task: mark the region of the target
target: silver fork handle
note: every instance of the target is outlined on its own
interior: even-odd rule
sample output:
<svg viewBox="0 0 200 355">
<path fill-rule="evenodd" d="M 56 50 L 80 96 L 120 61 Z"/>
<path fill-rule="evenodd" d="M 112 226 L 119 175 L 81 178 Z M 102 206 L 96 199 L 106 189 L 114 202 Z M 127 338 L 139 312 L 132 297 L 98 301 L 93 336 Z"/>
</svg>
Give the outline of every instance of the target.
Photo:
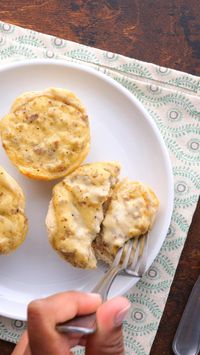
<svg viewBox="0 0 200 355">
<path fill-rule="evenodd" d="M 101 295 L 102 300 L 104 303 L 107 299 L 108 293 L 113 282 L 115 278 L 121 269 L 121 267 L 119 266 L 114 266 L 110 268 L 100 280 L 92 291 L 93 293 L 97 293 Z"/>
<path fill-rule="evenodd" d="M 64 323 L 57 325 L 56 329 L 60 332 L 63 333 L 78 333 L 83 335 L 87 335 L 95 333 L 97 328 L 96 325 L 96 313 L 92 313 L 92 314 L 75 317 L 75 318 Z M 114 266 L 110 268 L 100 280 L 92 291 L 94 293 L 99 293 L 102 298 L 103 303 L 107 300 L 107 296 L 110 288 L 115 278 L 121 269 L 121 267 L 119 266 Z"/>
</svg>

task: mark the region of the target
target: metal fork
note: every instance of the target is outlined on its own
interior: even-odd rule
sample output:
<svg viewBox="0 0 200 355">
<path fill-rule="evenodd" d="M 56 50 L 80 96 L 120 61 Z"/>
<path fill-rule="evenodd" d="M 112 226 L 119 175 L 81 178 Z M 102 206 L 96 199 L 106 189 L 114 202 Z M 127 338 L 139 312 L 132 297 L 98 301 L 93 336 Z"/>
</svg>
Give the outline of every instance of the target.
<svg viewBox="0 0 200 355">
<path fill-rule="evenodd" d="M 94 293 L 99 293 L 104 303 L 107 299 L 108 293 L 111 286 L 116 276 L 123 271 L 124 272 L 134 277 L 141 277 L 146 270 L 147 252 L 148 247 L 147 243 L 148 239 L 146 234 L 143 237 L 137 238 L 132 239 L 125 243 L 125 245 L 121 248 L 118 251 L 111 267 L 100 280 L 92 291 Z M 75 317 L 75 318 L 62 324 L 58 324 L 56 328 L 59 332 L 64 333 L 78 333 L 83 335 L 87 335 L 95 333 L 97 328 L 96 321 L 96 313 L 92 313 L 92 314 Z"/>
</svg>

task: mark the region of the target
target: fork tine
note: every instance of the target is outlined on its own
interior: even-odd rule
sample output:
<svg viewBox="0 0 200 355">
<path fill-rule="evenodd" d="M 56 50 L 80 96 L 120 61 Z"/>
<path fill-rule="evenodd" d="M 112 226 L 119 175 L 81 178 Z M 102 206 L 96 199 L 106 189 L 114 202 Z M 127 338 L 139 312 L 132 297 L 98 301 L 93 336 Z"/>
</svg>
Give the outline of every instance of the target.
<svg viewBox="0 0 200 355">
<path fill-rule="evenodd" d="M 123 246 L 124 247 L 119 248 L 115 257 L 112 267 L 120 267 L 120 269 L 133 276 L 140 277 L 142 276 L 145 271 L 146 267 L 147 253 L 147 242 L 148 238 L 146 237 L 149 235 L 145 234 L 138 238 L 133 238 L 127 241 Z"/>
<path fill-rule="evenodd" d="M 144 235 L 139 238 L 137 238 L 137 243 L 136 248 L 131 265 L 128 266 L 125 271 L 129 274 L 133 276 L 141 277 L 143 273 L 144 273 L 146 268 L 147 252 L 147 239 L 148 241 L 147 235 Z"/>
<path fill-rule="evenodd" d="M 112 265 L 114 267 L 118 266 L 120 263 L 121 258 L 123 253 L 124 247 L 122 247 L 118 250 Z"/>
<path fill-rule="evenodd" d="M 131 269 L 135 269 L 136 266 L 140 255 L 140 243 L 139 238 L 136 238 L 135 247 L 135 253 L 134 253 L 132 261 L 129 267 Z"/>
<path fill-rule="evenodd" d="M 130 240 L 127 242 L 120 248 L 118 250 L 112 265 L 113 267 L 118 266 L 122 261 L 121 268 L 124 269 L 128 266 L 128 265 L 130 258 L 130 257 L 132 250 L 133 241 L 131 240 Z"/>
<path fill-rule="evenodd" d="M 134 238 L 132 239 L 133 243 L 132 250 L 130 258 L 130 260 L 129 265 L 131 261 L 131 264 L 134 258 L 135 253 L 137 248 L 138 242 L 138 238 Z"/>
<path fill-rule="evenodd" d="M 140 239 L 140 245 L 139 254 L 140 256 L 144 255 L 144 252 L 146 244 L 146 235 L 144 236 L 142 236 L 138 239 Z"/>
<path fill-rule="evenodd" d="M 126 245 L 125 250 L 125 257 L 123 261 L 122 268 L 125 269 L 128 265 L 130 258 L 130 257 L 132 250 L 133 242 L 134 241 L 130 240 L 124 245 Z"/>
<path fill-rule="evenodd" d="M 147 259 L 148 247 L 148 235 L 147 233 L 143 239 L 144 245 L 142 254 L 140 258 L 140 262 L 138 266 L 138 272 L 139 276 L 143 274 L 146 270 Z"/>
</svg>

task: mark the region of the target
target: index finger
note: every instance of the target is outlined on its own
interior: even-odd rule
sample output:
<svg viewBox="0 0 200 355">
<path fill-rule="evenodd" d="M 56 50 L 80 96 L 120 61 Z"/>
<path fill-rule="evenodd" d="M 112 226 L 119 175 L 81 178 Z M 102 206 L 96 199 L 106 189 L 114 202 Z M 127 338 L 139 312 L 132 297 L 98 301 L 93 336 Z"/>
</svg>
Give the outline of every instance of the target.
<svg viewBox="0 0 200 355">
<path fill-rule="evenodd" d="M 89 314 L 95 312 L 99 305 L 102 303 L 100 295 L 92 293 L 86 293 L 80 292 L 73 291 L 69 292 L 65 292 L 61 293 L 42 299 L 31 302 L 28 307 L 28 317 L 30 322 L 37 317 L 37 320 L 41 318 L 45 315 L 48 315 L 48 322 L 53 325 L 64 322 L 73 318 L 77 315 Z"/>
<path fill-rule="evenodd" d="M 101 299 L 99 295 L 93 294 L 88 294 L 80 292 L 66 292 L 51 296 L 41 300 L 33 301 L 28 308 L 28 333 L 31 350 L 32 355 L 55 354 L 59 355 L 70 354 L 70 350 L 71 344 L 68 338 L 65 334 L 60 334 L 56 329 L 56 324 L 61 323 L 73 318 L 77 315 L 86 314 L 95 312 L 101 303 Z"/>
</svg>

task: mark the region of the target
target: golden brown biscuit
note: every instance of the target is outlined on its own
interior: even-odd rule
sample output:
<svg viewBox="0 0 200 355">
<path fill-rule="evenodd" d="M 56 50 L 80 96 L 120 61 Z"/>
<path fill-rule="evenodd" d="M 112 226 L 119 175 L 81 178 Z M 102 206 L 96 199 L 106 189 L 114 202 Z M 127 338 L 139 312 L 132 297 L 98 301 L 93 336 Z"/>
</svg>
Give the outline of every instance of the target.
<svg viewBox="0 0 200 355">
<path fill-rule="evenodd" d="M 0 128 L 3 146 L 12 162 L 17 166 L 21 173 L 33 179 L 50 180 L 62 177 L 68 174 L 74 170 L 81 164 L 88 154 L 90 146 L 90 134 L 88 118 L 85 108 L 77 97 L 71 92 L 64 89 L 51 88 L 43 92 L 30 92 L 23 94 L 16 99 L 11 108 L 11 112 L 2 119 L 0 123 Z"/>
<path fill-rule="evenodd" d="M 111 264 L 118 249 L 124 245 L 126 241 L 132 238 L 141 236 L 148 232 L 152 226 L 159 206 L 159 202 L 155 194 L 150 187 L 140 182 L 135 182 L 125 179 L 116 184 L 102 224 L 101 232 L 93 244 L 97 257 L 102 260 Z"/>
<path fill-rule="evenodd" d="M 15 180 L 0 166 L 0 254 L 8 254 L 13 251 L 22 244 L 25 238 L 27 231 L 28 226 L 26 217 L 24 213 L 25 204 L 25 200 L 24 195 L 22 190 Z"/>
<path fill-rule="evenodd" d="M 49 208 L 46 220 L 50 243 L 59 254 L 73 265 L 78 267 L 91 269 L 96 267 L 96 258 L 91 245 L 96 236 L 100 231 L 100 226 L 104 216 L 104 204 L 110 197 L 112 193 L 112 189 L 116 183 L 120 170 L 118 163 L 94 163 L 84 165 L 80 167 L 74 172 L 68 176 L 61 182 L 56 185 L 53 190 L 53 196 Z"/>
</svg>

